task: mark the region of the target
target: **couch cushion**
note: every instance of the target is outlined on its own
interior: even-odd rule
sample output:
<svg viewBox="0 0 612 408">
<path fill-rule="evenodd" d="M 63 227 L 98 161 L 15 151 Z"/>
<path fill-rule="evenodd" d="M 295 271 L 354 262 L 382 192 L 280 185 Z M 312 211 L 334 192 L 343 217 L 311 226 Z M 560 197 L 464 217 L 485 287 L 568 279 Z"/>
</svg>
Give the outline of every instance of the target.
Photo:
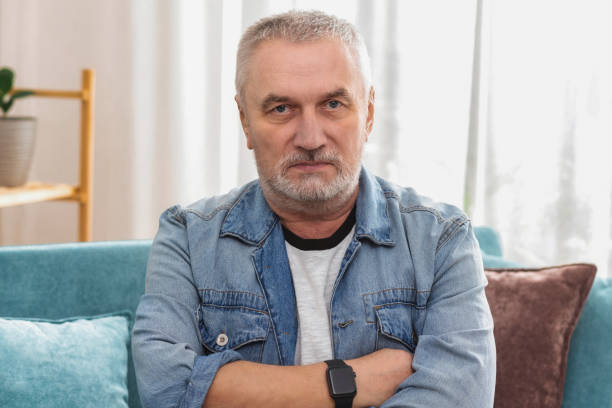
<svg viewBox="0 0 612 408">
<path fill-rule="evenodd" d="M 501 241 L 499 235 L 493 228 L 485 226 L 475 226 L 473 229 L 476 238 L 477 238 L 481 251 L 485 254 L 501 258 L 503 254 L 502 255 Z"/>
<path fill-rule="evenodd" d="M 71 316 L 94 315 L 127 309 L 135 313 L 140 297 L 144 292 L 144 281 L 148 254 L 152 241 L 112 241 L 108 242 L 78 243 L 5 247 L 0 247 L 0 316 L 19 316 L 58 319 Z"/>
<path fill-rule="evenodd" d="M 612 387 L 610 387 L 609 377 L 612 367 L 612 279 L 596 278 L 571 340 L 563 404 L 563 408 L 572 408 L 591 407 L 612 408 Z"/>
<path fill-rule="evenodd" d="M 497 350 L 497 381 L 495 399 L 495 408 L 512 407 L 561 407 L 570 340 L 595 276 L 596 266 L 588 264 L 575 264 L 539 269 L 507 269 L 485 270 L 489 283 L 486 290 L 495 325 L 494 332 Z"/>
<path fill-rule="evenodd" d="M 127 370 L 129 331 L 129 312 L 120 314 L 60 320 L 50 320 L 34 319 L 24 320 L 0 318 L 0 366 L 4 372 L 0 379 L 0 406 L 8 408 L 51 407 L 128 407 Z"/>
<path fill-rule="evenodd" d="M 503 258 L 500 238 L 497 232 L 493 228 L 485 226 L 474 227 L 474 234 L 478 241 L 482 256 L 483 263 L 485 268 L 520 268 L 522 265 Z"/>
</svg>

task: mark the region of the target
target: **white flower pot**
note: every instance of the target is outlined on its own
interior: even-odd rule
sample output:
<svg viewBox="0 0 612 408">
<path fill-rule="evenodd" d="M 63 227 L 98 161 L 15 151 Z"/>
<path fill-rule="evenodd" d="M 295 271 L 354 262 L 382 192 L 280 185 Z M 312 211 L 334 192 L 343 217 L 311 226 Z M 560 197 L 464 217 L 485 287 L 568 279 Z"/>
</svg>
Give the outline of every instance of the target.
<svg viewBox="0 0 612 408">
<path fill-rule="evenodd" d="M 35 118 L 29 117 L 0 117 L 0 186 L 11 187 L 21 186 L 27 182 L 29 172 L 34 151 L 35 139 L 36 122 Z"/>
</svg>

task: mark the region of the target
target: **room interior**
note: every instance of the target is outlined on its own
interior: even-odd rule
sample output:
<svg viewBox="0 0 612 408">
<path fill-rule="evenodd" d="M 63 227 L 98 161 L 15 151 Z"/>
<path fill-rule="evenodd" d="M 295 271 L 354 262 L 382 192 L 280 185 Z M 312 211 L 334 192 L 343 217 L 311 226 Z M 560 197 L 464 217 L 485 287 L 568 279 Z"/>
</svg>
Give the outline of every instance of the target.
<svg viewBox="0 0 612 408">
<path fill-rule="evenodd" d="M 0 221 L 0 323 L 0 343 L 19 332 L 0 354 L 0 367 L 36 367 L 36 358 L 22 344 L 29 338 L 14 326 L 18 320 L 59 324 L 84 320 L 93 324 L 101 318 L 114 341 L 98 356 L 96 347 L 60 357 L 84 360 L 87 353 L 95 353 L 86 369 L 105 367 L 113 394 L 100 391 L 99 406 L 140 406 L 128 344 L 134 312 L 144 288 L 148 252 L 163 210 L 223 193 L 258 177 L 252 153 L 247 149 L 234 99 L 235 50 L 243 30 L 261 17 L 295 8 L 322 10 L 353 22 L 362 33 L 370 53 L 376 98 L 375 125 L 363 154 L 363 164 L 377 175 L 463 209 L 474 225 L 488 283 L 487 296 L 495 319 L 498 367 L 495 407 L 612 407 L 612 392 L 605 382 L 612 365 L 612 230 L 612 75 L 610 5 L 600 1 L 501 0 L 380 1 L 232 0 L 197 2 L 163 0 L 55 0 L 0 0 L 0 67 L 14 72 L 14 85 L 0 102 L 22 92 L 2 119 L 24 117 L 36 123 L 23 179 L 12 186 L 2 166 L 10 162 L 0 127 Z M 11 406 L 32 373 L 23 370 L 0 382 L 0 406 Z M 62 384 L 66 393 L 82 390 L 90 380 L 73 371 Z M 82 347 L 77 331 L 71 349 Z"/>
</svg>

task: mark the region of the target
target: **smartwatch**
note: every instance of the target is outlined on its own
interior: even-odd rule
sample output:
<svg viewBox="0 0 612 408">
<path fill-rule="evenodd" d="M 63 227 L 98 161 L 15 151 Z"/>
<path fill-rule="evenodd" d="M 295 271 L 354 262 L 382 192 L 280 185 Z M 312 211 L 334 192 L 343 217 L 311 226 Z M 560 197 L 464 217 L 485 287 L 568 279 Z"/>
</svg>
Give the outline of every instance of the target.
<svg viewBox="0 0 612 408">
<path fill-rule="evenodd" d="M 351 367 L 342 360 L 336 359 L 324 361 L 328 366 L 326 373 L 330 396 L 334 399 L 336 408 L 351 408 L 353 400 L 357 392 L 355 380 L 356 375 Z"/>
</svg>

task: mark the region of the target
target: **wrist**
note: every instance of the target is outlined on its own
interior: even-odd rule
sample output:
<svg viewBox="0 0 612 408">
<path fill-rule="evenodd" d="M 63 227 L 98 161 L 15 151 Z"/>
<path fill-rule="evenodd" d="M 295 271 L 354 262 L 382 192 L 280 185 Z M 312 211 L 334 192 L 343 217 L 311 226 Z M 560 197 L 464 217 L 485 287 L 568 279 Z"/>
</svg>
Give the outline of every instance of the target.
<svg viewBox="0 0 612 408">
<path fill-rule="evenodd" d="M 353 401 L 353 408 L 368 408 L 374 406 L 376 406 L 376 402 L 372 399 L 368 399 L 367 382 L 367 369 L 364 364 L 362 364 L 361 358 L 357 358 L 350 360 L 346 360 L 346 364 L 350 365 L 352 367 L 355 374 L 355 381 L 357 392 Z"/>
</svg>

